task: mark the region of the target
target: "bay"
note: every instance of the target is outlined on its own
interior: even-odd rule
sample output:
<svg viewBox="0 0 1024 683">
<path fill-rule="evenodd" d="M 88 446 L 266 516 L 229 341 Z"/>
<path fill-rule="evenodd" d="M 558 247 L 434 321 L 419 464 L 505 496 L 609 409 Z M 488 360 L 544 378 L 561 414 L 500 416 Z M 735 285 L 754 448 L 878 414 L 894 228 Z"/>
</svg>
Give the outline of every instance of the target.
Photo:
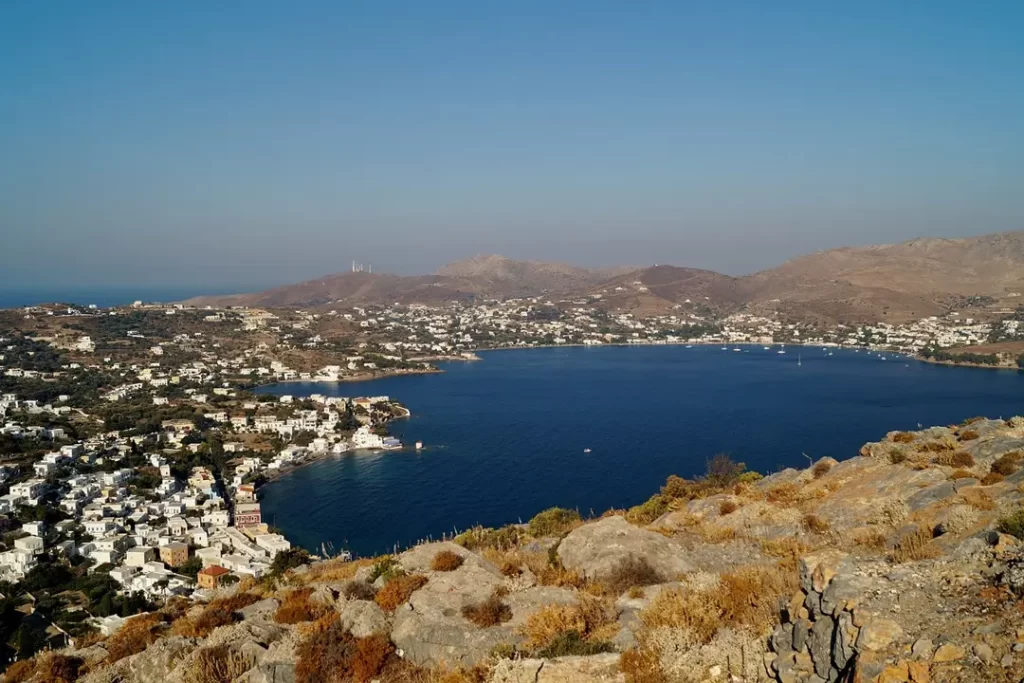
<svg viewBox="0 0 1024 683">
<path fill-rule="evenodd" d="M 407 444 L 424 441 L 425 450 L 331 456 L 295 470 L 261 489 L 264 520 L 282 529 L 291 541 L 316 552 L 323 543 L 361 555 L 378 554 L 478 524 L 493 526 L 524 520 L 552 505 L 575 508 L 585 515 L 642 503 L 672 474 L 691 476 L 702 473 L 708 458 L 723 451 L 761 473 L 801 466 L 826 455 L 841 459 L 853 457 L 865 442 L 882 439 L 887 431 L 958 422 L 972 416 L 1006 417 L 1024 412 L 1024 375 L 1018 371 L 948 367 L 847 349 L 789 348 L 784 356 L 760 346 L 729 347 L 640 346 L 636 347 L 556 348 L 481 352 L 482 361 L 444 364 L 444 374 L 395 377 L 360 383 L 286 383 L 261 389 L 274 394 L 356 396 L 388 395 L 410 407 L 412 417 L 392 423 L 390 430 Z"/>
</svg>

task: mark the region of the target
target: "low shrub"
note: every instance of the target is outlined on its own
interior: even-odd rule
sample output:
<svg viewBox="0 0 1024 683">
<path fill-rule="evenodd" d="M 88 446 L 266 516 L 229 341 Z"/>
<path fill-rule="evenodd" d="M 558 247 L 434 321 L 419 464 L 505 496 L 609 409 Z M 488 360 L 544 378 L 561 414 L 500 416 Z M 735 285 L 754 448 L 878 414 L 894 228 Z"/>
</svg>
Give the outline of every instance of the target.
<svg viewBox="0 0 1024 683">
<path fill-rule="evenodd" d="M 916 444 L 916 450 L 920 452 L 924 452 L 939 453 L 951 450 L 953 450 L 953 448 L 950 444 L 943 441 L 930 441 Z"/>
<path fill-rule="evenodd" d="M 112 663 L 142 651 L 158 639 L 166 624 L 163 616 L 155 612 L 134 617 L 128 620 L 111 636 L 106 640 L 106 647 L 108 654 L 107 661 Z"/>
<path fill-rule="evenodd" d="M 504 577 L 512 578 L 520 576 L 523 572 L 521 567 L 517 562 L 510 560 L 505 560 L 500 567 L 500 572 Z"/>
<path fill-rule="evenodd" d="M 377 593 L 374 599 L 377 605 L 390 613 L 406 602 L 413 593 L 427 583 L 427 577 L 420 575 L 401 575 L 392 577 Z"/>
<path fill-rule="evenodd" d="M 35 683 L 75 683 L 85 671 L 85 661 L 78 657 L 48 652 L 39 655 L 33 659 L 16 661 L 7 669 L 4 679 L 7 683 L 24 683 L 31 680 Z"/>
<path fill-rule="evenodd" d="M 245 673 L 251 666 L 251 661 L 240 652 L 233 651 L 226 645 L 220 645 L 199 650 L 188 668 L 185 678 L 187 683 L 231 683 L 237 678 Z"/>
<path fill-rule="evenodd" d="M 975 476 L 971 471 L 963 469 L 958 469 L 953 471 L 950 475 L 950 479 L 954 480 L 963 479 L 973 478 Z"/>
<path fill-rule="evenodd" d="M 441 550 L 433 558 L 431 564 L 431 569 L 435 571 L 448 572 L 453 571 L 462 566 L 464 559 L 462 556 L 450 550 Z"/>
<path fill-rule="evenodd" d="M 909 443 L 913 442 L 915 438 L 913 434 L 909 432 L 897 432 L 892 435 L 892 441 L 896 443 Z"/>
<path fill-rule="evenodd" d="M 902 463 L 907 460 L 907 455 L 901 450 L 894 448 L 889 450 L 888 455 L 888 459 L 891 464 L 897 465 Z"/>
<path fill-rule="evenodd" d="M 172 631 L 177 635 L 196 638 L 205 638 L 216 628 L 234 623 L 236 619 L 235 612 L 259 601 L 260 597 L 252 593 L 242 592 L 228 597 L 215 599 L 204 607 L 203 611 L 194 617 L 184 617 L 174 622 Z"/>
<path fill-rule="evenodd" d="M 773 487 L 767 491 L 766 498 L 769 503 L 784 505 L 792 505 L 798 502 L 800 490 L 796 484 L 792 483 L 783 483 Z"/>
<path fill-rule="evenodd" d="M 812 472 L 815 479 L 820 479 L 829 473 L 832 467 L 832 463 L 826 460 L 822 460 L 813 465 Z"/>
<path fill-rule="evenodd" d="M 352 600 L 359 600 L 370 601 L 374 600 L 377 591 L 372 585 L 363 581 L 352 581 L 344 587 L 344 594 L 347 599 Z"/>
<path fill-rule="evenodd" d="M 953 453 L 950 459 L 950 466 L 961 468 L 972 467 L 975 465 L 975 461 L 972 455 L 964 451 L 958 451 Z"/>
<path fill-rule="evenodd" d="M 1013 451 L 1004 454 L 992 463 L 990 467 L 991 472 L 1005 476 L 1009 476 L 1015 473 L 1019 469 L 1023 455 L 1018 451 Z"/>
<path fill-rule="evenodd" d="M 25 659 L 13 662 L 4 673 L 4 679 L 5 683 L 24 683 L 30 679 L 35 675 L 38 663 L 36 659 Z"/>
<path fill-rule="evenodd" d="M 999 532 L 1013 536 L 1018 539 L 1024 540 L 1024 508 L 1019 509 L 1000 518 L 997 523 L 997 529 Z"/>
<path fill-rule="evenodd" d="M 802 521 L 805 529 L 813 533 L 822 534 L 828 532 L 830 529 L 830 525 L 827 520 L 823 519 L 815 514 L 806 514 Z"/>
<path fill-rule="evenodd" d="M 584 638 L 588 638 L 611 621 L 611 617 L 603 602 L 588 595 L 580 595 L 578 603 L 570 605 L 549 605 L 530 615 L 520 632 L 526 637 L 525 646 L 532 652 L 542 651 L 554 643 L 564 634 L 574 632 Z"/>
<path fill-rule="evenodd" d="M 961 422 L 961 426 L 967 426 L 986 420 L 987 418 L 983 416 L 973 416 L 975 417 L 968 418 Z"/>
<path fill-rule="evenodd" d="M 854 534 L 853 540 L 856 545 L 875 550 L 884 550 L 887 544 L 887 539 L 885 535 L 881 530 L 872 528 L 873 529 L 862 529 Z"/>
<path fill-rule="evenodd" d="M 724 516 L 736 511 L 739 507 L 738 504 L 730 500 L 726 500 L 721 503 L 719 507 L 719 512 L 720 516 Z"/>
<path fill-rule="evenodd" d="M 655 570 L 645 558 L 631 555 L 622 559 L 614 565 L 603 583 L 607 591 L 615 595 L 620 595 L 632 588 L 664 583 L 665 579 L 657 570 Z"/>
<path fill-rule="evenodd" d="M 960 441 L 967 441 L 974 440 L 979 438 L 979 433 L 975 430 L 971 429 L 967 429 L 959 432 L 958 437 Z"/>
<path fill-rule="evenodd" d="M 497 529 L 486 528 L 481 526 L 474 527 L 456 536 L 452 541 L 469 550 L 489 549 L 502 550 L 510 550 L 519 547 L 523 540 L 524 532 L 519 526 L 510 525 Z"/>
<path fill-rule="evenodd" d="M 890 552 L 891 561 L 898 564 L 910 561 L 916 561 L 933 558 L 938 555 L 938 549 L 932 544 L 933 532 L 925 526 L 918 526 L 914 529 L 903 533 L 896 539 Z"/>
<path fill-rule="evenodd" d="M 619 661 L 620 668 L 625 677 L 625 683 L 668 683 L 668 678 L 662 668 L 658 652 L 650 647 L 638 646 L 622 652 Z"/>
<path fill-rule="evenodd" d="M 990 472 L 981 479 L 981 484 L 984 486 L 990 486 L 999 483 L 1003 481 L 1005 477 L 1001 474 L 997 472 Z"/>
<path fill-rule="evenodd" d="M 296 646 L 295 683 L 348 683 L 352 681 L 367 682 L 378 677 L 391 660 L 394 649 L 387 636 L 380 634 L 357 639 L 336 622 L 327 629 L 312 632 Z"/>
<path fill-rule="evenodd" d="M 533 653 L 534 656 L 544 659 L 567 656 L 587 656 L 614 651 L 612 644 L 605 641 L 587 640 L 578 631 L 567 631 L 559 634 L 543 648 Z"/>
<path fill-rule="evenodd" d="M 330 610 L 326 605 L 311 602 L 312 588 L 302 588 L 291 591 L 284 597 L 274 615 L 274 622 L 292 625 L 305 622 L 315 621 L 326 615 Z"/>
<path fill-rule="evenodd" d="M 671 499 L 664 495 L 660 494 L 656 494 L 640 505 L 631 507 L 625 514 L 626 520 L 633 524 L 642 525 L 647 525 L 652 523 L 668 511 Z"/>
<path fill-rule="evenodd" d="M 582 521 L 578 511 L 555 507 L 552 507 L 539 513 L 530 520 L 528 524 L 529 533 L 536 538 L 560 535 L 569 531 Z"/>
<path fill-rule="evenodd" d="M 761 550 L 767 555 L 774 557 L 788 559 L 796 559 L 806 554 L 809 550 L 808 546 L 797 539 L 790 536 L 786 536 L 776 539 L 762 539 L 760 542 Z"/>
<path fill-rule="evenodd" d="M 404 571 L 400 564 L 392 556 L 382 556 L 376 560 L 368 578 L 368 583 L 373 583 L 379 578 L 383 577 L 386 581 L 397 575 L 404 574 Z"/>
<path fill-rule="evenodd" d="M 509 606 L 502 601 L 499 595 L 493 594 L 485 600 L 476 604 L 464 606 L 461 611 L 462 616 L 477 626 L 483 628 L 491 627 L 509 621 L 512 617 L 512 612 Z"/>
</svg>

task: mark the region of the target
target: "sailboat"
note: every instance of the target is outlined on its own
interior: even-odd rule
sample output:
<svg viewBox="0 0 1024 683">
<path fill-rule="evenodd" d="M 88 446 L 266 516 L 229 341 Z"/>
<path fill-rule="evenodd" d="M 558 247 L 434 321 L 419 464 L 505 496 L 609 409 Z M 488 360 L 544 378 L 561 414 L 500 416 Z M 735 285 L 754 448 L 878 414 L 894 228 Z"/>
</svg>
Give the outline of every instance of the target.
<svg viewBox="0 0 1024 683">
<path fill-rule="evenodd" d="M 802 358 L 801 354 L 798 354 L 798 366 L 802 366 Z"/>
</svg>

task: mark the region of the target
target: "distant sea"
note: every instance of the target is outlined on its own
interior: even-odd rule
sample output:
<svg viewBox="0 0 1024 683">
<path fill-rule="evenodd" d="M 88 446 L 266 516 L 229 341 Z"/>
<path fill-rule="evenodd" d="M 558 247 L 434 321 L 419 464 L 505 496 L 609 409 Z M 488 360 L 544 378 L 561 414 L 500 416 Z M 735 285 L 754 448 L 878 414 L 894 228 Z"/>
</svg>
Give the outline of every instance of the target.
<svg viewBox="0 0 1024 683">
<path fill-rule="evenodd" d="M 392 431 L 408 445 L 422 440 L 426 450 L 332 456 L 300 468 L 261 489 L 264 520 L 281 528 L 290 539 L 315 552 L 323 542 L 367 556 L 478 524 L 493 526 L 523 520 L 552 505 L 576 508 L 585 515 L 638 504 L 656 492 L 668 475 L 694 476 L 702 472 L 709 457 L 723 451 L 762 473 L 800 466 L 827 455 L 841 460 L 855 455 L 864 443 L 881 439 L 890 430 L 956 423 L 973 416 L 1007 417 L 1024 413 L 1024 372 L 940 366 L 889 355 L 884 359 L 863 351 L 789 347 L 785 355 L 753 345 L 724 351 L 718 347 L 646 346 L 640 347 L 556 348 L 483 352 L 481 362 L 445 364 L 445 374 L 397 377 L 364 383 L 291 383 L 262 389 L 275 394 L 388 395 L 409 406 L 413 417 L 392 423 Z"/>
<path fill-rule="evenodd" d="M 84 306 L 95 305 L 102 308 L 129 305 L 138 300 L 150 303 L 166 303 L 184 300 L 196 296 L 223 293 L 207 288 L 193 287 L 148 287 L 114 288 L 38 288 L 18 290 L 0 290 L 0 308 L 10 308 L 50 303 L 66 303 Z M 258 287 L 249 291 L 258 291 Z"/>
</svg>

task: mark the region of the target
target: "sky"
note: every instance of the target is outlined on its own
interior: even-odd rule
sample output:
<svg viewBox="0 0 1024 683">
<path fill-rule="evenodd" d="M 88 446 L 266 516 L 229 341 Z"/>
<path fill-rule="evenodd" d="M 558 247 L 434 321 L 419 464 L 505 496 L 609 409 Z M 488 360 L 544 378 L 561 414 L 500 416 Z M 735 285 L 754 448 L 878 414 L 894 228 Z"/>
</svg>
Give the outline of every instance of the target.
<svg viewBox="0 0 1024 683">
<path fill-rule="evenodd" d="M 1024 3 L 1017 1 L 702 2 L 654 1 L 392 1 L 104 2 L 5 0 L 0 6 L 0 288 L 169 286 L 240 292 L 346 270 L 353 259 L 373 265 L 374 272 L 427 273 L 452 260 L 483 253 L 591 265 L 670 263 L 742 274 L 777 265 L 787 258 L 822 248 L 1024 229 Z"/>
</svg>

